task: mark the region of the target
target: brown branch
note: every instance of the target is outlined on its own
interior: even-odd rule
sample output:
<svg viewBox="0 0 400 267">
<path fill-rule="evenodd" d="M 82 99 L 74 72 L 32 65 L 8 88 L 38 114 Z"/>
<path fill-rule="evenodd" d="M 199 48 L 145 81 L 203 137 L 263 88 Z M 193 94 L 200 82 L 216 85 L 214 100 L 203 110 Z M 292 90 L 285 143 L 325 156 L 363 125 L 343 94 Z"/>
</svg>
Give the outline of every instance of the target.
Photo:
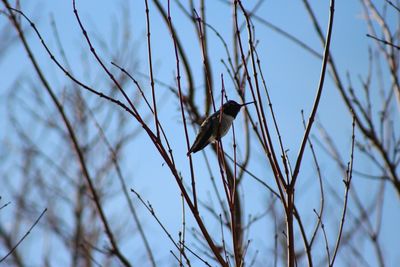
<svg viewBox="0 0 400 267">
<path fill-rule="evenodd" d="M 216 109 L 213 97 L 213 83 L 211 67 L 209 57 L 207 46 L 206 31 L 202 26 L 202 22 L 205 23 L 204 1 L 202 1 L 202 6 L 201 11 L 202 17 L 199 16 L 195 9 L 193 9 L 194 17 L 198 24 L 197 30 L 201 47 L 203 64 L 204 72 L 204 77 L 206 85 L 205 90 L 205 94 L 206 98 L 205 109 L 207 115 L 210 110 L 211 105 L 213 106 L 213 110 L 215 113 Z"/>
<path fill-rule="evenodd" d="M 202 261 L 205 265 L 210 266 L 212 266 L 211 265 L 183 243 L 181 242 L 175 242 L 172 236 L 161 221 L 156 214 L 154 209 L 151 204 L 147 201 L 147 203 L 145 202 L 138 192 L 131 188 L 131 192 L 135 194 L 139 200 L 141 202 L 154 218 L 159 225 L 167 236 L 168 238 L 180 252 L 184 257 L 189 266 L 190 266 L 190 262 L 185 253 L 180 247 L 179 245 L 183 246 L 191 253 L 197 258 Z"/>
<path fill-rule="evenodd" d="M 237 10 L 235 13 L 237 32 L 237 37 L 239 42 L 239 46 L 241 51 L 242 60 L 244 65 L 247 77 L 248 82 L 251 90 L 259 118 L 260 123 L 262 132 L 264 132 L 263 136 L 265 145 L 268 149 L 267 153 L 269 158 L 271 156 L 270 163 L 275 173 L 276 179 L 280 182 L 279 188 L 286 188 L 286 184 L 283 177 L 276 155 L 268 127 L 263 106 L 258 79 L 258 74 L 256 65 L 255 54 L 255 46 L 253 40 L 253 32 L 251 28 L 251 23 L 250 18 L 241 1 L 239 0 L 235 1 L 235 7 L 238 4 L 246 20 L 247 29 L 248 35 L 248 41 L 250 57 L 254 80 L 255 86 L 256 95 L 255 95 L 251 79 L 250 73 L 246 64 L 244 60 L 243 48 L 240 39 L 240 32 L 237 23 Z M 257 98 L 258 101 L 256 101 L 256 96 Z"/>
<path fill-rule="evenodd" d="M 305 147 L 315 118 L 323 88 L 325 78 L 325 74 L 328 61 L 330 44 L 331 42 L 331 35 L 332 33 L 335 3 L 335 0 L 331 0 L 330 5 L 330 10 L 328 27 L 327 31 L 324 51 L 320 77 L 319 83 L 311 114 L 310 115 L 304 135 L 297 158 L 295 167 L 293 173 L 292 180 L 290 184 L 291 187 L 294 187 L 297 177 L 298 176 Z"/>
<path fill-rule="evenodd" d="M 179 245 L 180 243 L 179 256 L 180 262 L 182 262 L 182 257 L 184 252 L 185 246 L 186 228 L 186 219 L 185 204 L 185 200 L 183 196 L 183 194 L 181 194 L 182 215 L 182 229 L 179 233 Z"/>
<path fill-rule="evenodd" d="M 157 136 L 158 140 L 160 137 L 160 132 L 158 120 L 157 109 L 156 98 L 155 94 L 154 81 L 153 75 L 152 56 L 151 50 L 150 27 L 149 11 L 148 4 L 148 0 L 145 0 L 145 5 L 147 32 L 147 36 L 148 56 L 149 65 L 150 81 L 152 93 L 153 106 L 154 112 L 154 116 L 156 128 Z"/>
<path fill-rule="evenodd" d="M 297 158 L 295 167 L 292 175 L 292 179 L 286 190 L 287 198 L 286 216 L 287 234 L 288 258 L 288 266 L 293 267 L 295 264 L 296 256 L 295 258 L 294 243 L 293 215 L 294 201 L 294 190 L 296 182 L 299 172 L 304 151 L 314 120 L 319 105 L 319 101 L 322 93 L 324 83 L 326 68 L 328 60 L 330 43 L 333 24 L 334 11 L 335 1 L 331 0 L 330 5 L 329 21 L 328 26 L 321 70 L 320 79 L 311 114 L 308 121 L 307 125 L 300 148 Z"/>
<path fill-rule="evenodd" d="M 176 76 L 178 88 L 178 93 L 180 105 L 181 114 L 184 126 L 184 131 L 186 143 L 187 151 L 191 150 L 190 149 L 190 144 L 188 132 L 184 106 L 183 101 L 183 97 L 181 83 L 180 68 L 180 64 L 178 50 L 175 37 L 175 32 L 171 29 L 173 29 L 171 16 L 170 15 L 170 11 L 169 0 L 168 3 L 168 23 L 170 30 L 171 35 L 174 45 L 174 49 L 176 61 L 176 64 L 177 76 Z M 194 208 L 197 210 L 198 209 L 197 202 L 196 190 L 195 181 L 194 171 L 192 157 L 191 153 L 188 153 L 187 155 L 189 159 L 189 163 L 191 176 L 191 180 L 193 197 Z"/>
<path fill-rule="evenodd" d="M 352 128 L 352 142 L 350 156 L 350 160 L 347 171 L 346 172 L 346 177 L 344 181 L 345 187 L 345 192 L 342 216 L 338 235 L 332 259 L 329 264 L 330 267 L 332 267 L 335 261 L 336 257 L 340 244 L 340 242 L 345 221 L 347 207 L 348 201 L 348 195 L 350 188 L 353 172 L 352 174 L 353 169 L 354 157 L 355 133 L 355 121 L 353 117 Z"/>
<path fill-rule="evenodd" d="M 278 137 L 279 144 L 281 151 L 281 155 L 284 167 L 286 177 L 289 179 L 289 169 L 288 165 L 289 163 L 287 159 L 283 143 L 278 125 L 275 115 L 274 109 L 273 108 L 272 103 L 264 77 L 261 67 L 260 60 L 256 49 L 254 49 L 254 50 L 256 57 L 258 69 L 259 70 L 262 81 L 263 87 L 267 97 L 268 105 L 270 110 L 274 125 L 275 130 Z M 289 181 L 286 182 L 289 183 Z"/>
<path fill-rule="evenodd" d="M 123 193 L 128 205 L 129 210 L 132 215 L 133 219 L 135 222 L 140 235 L 144 245 L 152 267 L 156 267 L 155 259 L 148 240 L 145 234 L 142 224 L 139 219 L 139 217 L 133 204 L 129 196 L 128 188 L 125 182 L 120 165 L 118 161 L 117 154 L 115 150 L 110 143 L 108 139 L 103 130 L 96 120 L 95 121 L 94 115 L 90 109 L 90 113 L 93 119 L 101 137 L 102 137 L 107 147 L 111 154 L 111 159 L 116 171 L 118 179 L 120 182 Z"/>
<path fill-rule="evenodd" d="M 327 236 L 325 229 L 325 226 L 320 215 L 319 215 L 315 209 L 313 210 L 316 215 L 318 218 L 319 223 L 321 226 L 322 231 L 323 233 L 325 245 L 325 247 L 327 255 L 328 262 L 330 262 L 331 261 L 330 256 L 329 246 Z"/>
<path fill-rule="evenodd" d="M 264 111 L 258 107 L 260 106 L 257 104 L 256 97 L 251 79 L 250 73 L 247 66 L 246 56 L 245 55 L 241 38 L 240 33 L 238 22 L 238 8 L 239 2 L 236 0 L 234 2 L 234 12 L 235 36 L 238 46 L 237 48 L 243 64 L 245 72 L 245 75 L 247 79 L 253 99 L 255 103 L 257 115 L 261 127 L 261 135 L 262 139 L 260 139 L 265 152 L 267 155 L 268 160 L 273 171 L 275 180 L 280 194 L 280 199 L 285 207 L 287 206 L 286 204 L 282 187 L 285 187 L 285 183 L 281 174 L 278 162 L 274 159 L 277 158 L 272 153 L 273 149 L 271 149 L 272 144 L 269 138 L 267 142 L 266 134 L 269 136 L 268 130 L 263 128 L 266 126 L 262 122 L 261 115 L 260 113 Z M 253 51 L 251 40 L 251 37 L 249 37 L 249 41 L 251 45 L 250 50 Z M 245 12 L 243 7 L 241 11 Z M 251 29 L 249 33 L 251 33 Z"/>
<path fill-rule="evenodd" d="M 175 25 L 172 25 L 167 27 L 171 34 L 175 36 L 175 39 L 178 51 L 181 58 L 188 83 L 189 92 L 188 93 L 188 101 L 192 104 L 191 106 L 195 114 L 199 115 L 197 108 L 193 103 L 194 99 L 194 84 L 192 72 L 187 56 L 187 55 L 183 49 L 182 42 L 181 42 L 174 26 Z M 153 2 L 160 13 L 166 25 L 169 25 L 168 17 L 167 13 L 162 6 L 159 1 L 160 0 L 153 0 Z"/>
<path fill-rule="evenodd" d="M 143 90 L 136 79 L 125 69 L 113 62 L 110 63 L 117 68 L 122 72 L 129 77 L 139 91 L 147 106 L 152 114 L 154 114 L 154 111 L 149 101 L 145 95 Z M 157 122 L 158 124 L 164 139 L 165 140 L 172 163 L 175 164 L 171 146 L 165 132 L 164 128 L 158 119 Z"/>
<path fill-rule="evenodd" d="M 313 143 L 311 142 L 311 138 L 309 138 L 308 141 L 309 145 L 312 155 L 313 159 L 317 172 L 319 185 L 320 191 L 320 208 L 318 213 L 321 218 L 323 216 L 324 208 L 325 201 L 323 184 L 321 171 L 316 153 L 314 149 Z M 319 227 L 321 222 L 319 219 L 318 221 L 311 236 L 310 242 L 309 245 L 309 250 L 311 250 L 314 241 Z M 306 127 L 303 110 L 302 112 L 302 116 L 303 126 Z"/>
<path fill-rule="evenodd" d="M 193 205 L 182 184 L 183 183 L 179 183 L 180 188 L 181 186 L 181 191 L 184 195 L 187 202 L 199 226 L 202 233 L 218 262 L 223 266 L 227 266 L 227 264 L 220 254 L 219 249 L 215 245 L 211 238 L 200 217 L 197 207 L 197 203 Z M 182 98 L 180 78 L 180 74 L 179 57 L 177 43 L 175 34 L 170 13 L 170 1 L 168 0 L 168 13 L 167 17 L 171 35 L 174 46 L 174 49 L 176 61 L 177 77 L 178 89 L 180 93 L 181 112 L 184 120 L 184 125 L 188 152 L 189 150 L 189 145 L 187 129 L 184 112 Z M 194 179 L 192 175 L 192 183 L 194 183 Z M 190 163 L 191 161 L 191 155 L 189 154 Z"/>
</svg>

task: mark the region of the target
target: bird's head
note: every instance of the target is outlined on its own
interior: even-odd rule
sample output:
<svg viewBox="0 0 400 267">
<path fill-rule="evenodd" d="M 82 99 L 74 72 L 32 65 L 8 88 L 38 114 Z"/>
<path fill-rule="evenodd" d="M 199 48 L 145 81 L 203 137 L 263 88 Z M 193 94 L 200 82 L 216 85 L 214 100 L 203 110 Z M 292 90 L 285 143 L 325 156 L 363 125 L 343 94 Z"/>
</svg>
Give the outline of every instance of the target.
<svg viewBox="0 0 400 267">
<path fill-rule="evenodd" d="M 231 116 L 235 118 L 242 107 L 249 104 L 253 103 L 255 102 L 250 102 L 242 104 L 240 104 L 232 100 L 228 100 L 222 107 L 222 109 L 224 113 Z"/>
</svg>

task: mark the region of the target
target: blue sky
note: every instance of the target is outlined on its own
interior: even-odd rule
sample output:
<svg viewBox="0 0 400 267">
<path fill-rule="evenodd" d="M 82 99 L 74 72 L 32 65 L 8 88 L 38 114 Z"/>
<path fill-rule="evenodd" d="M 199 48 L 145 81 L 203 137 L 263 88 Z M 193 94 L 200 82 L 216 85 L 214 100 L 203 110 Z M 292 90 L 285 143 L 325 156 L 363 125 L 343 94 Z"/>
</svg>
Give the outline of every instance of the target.
<svg viewBox="0 0 400 267">
<path fill-rule="evenodd" d="M 275 32 L 256 23 L 256 35 L 259 40 L 258 50 L 284 143 L 293 165 L 301 141 L 303 129 L 300 112 L 302 108 L 307 115 L 311 108 L 318 83 L 321 61 Z M 133 141 L 125 152 L 123 171 L 128 177 L 132 177 L 130 186 L 141 193 L 143 197 L 151 202 L 160 218 L 176 237 L 180 227 L 180 197 L 175 182 L 144 132 L 137 141 Z M 143 1 L 93 1 L 77 1 L 78 10 L 96 47 L 101 43 L 96 36 L 107 44 L 112 51 L 122 44 L 112 37 L 116 34 L 115 21 L 121 21 L 123 9 L 131 14 L 128 20 L 132 40 L 130 44 L 132 59 L 138 62 L 136 66 L 138 71 L 148 73 L 145 34 L 145 17 Z M 54 16 L 67 55 L 79 79 L 87 72 L 98 73 L 100 69 L 91 56 L 85 55 L 88 50 L 72 11 L 72 5 L 69 0 L 24 2 L 22 8 L 27 15 L 34 20 L 50 48 L 55 50 L 56 46 L 50 26 L 50 16 Z M 362 17 L 362 10 L 358 1 L 337 1 L 331 49 L 342 76 L 349 70 L 357 81 L 356 75 L 366 75 L 368 48 L 373 42 L 364 36 L 368 29 Z M 280 1 L 266 1 L 259 10 L 258 14 L 297 37 L 322 54 L 322 48 L 301 1 Z M 331 80 L 327 78 L 317 117 L 333 136 L 344 158 L 349 159 L 351 118 Z M 174 86 L 175 61 L 171 39 L 166 27 L 151 2 L 150 4 L 152 48 L 155 78 Z M 164 97 L 165 88 L 156 85 L 158 100 L 163 105 L 160 117 L 166 126 L 178 165 L 184 177 L 189 177 L 189 170 L 186 156 L 183 130 L 177 100 L 172 96 Z M 174 4 L 171 14 L 194 68 L 195 83 L 198 88 L 197 98 L 202 101 L 203 85 L 201 55 L 194 28 Z M 400 204 L 395 194 L 388 185 L 384 210 L 385 226 L 382 230 L 381 239 L 388 256 L 388 267 L 400 260 L 396 254 L 396 244 L 400 237 L 398 231 L 392 233 L 400 219 L 398 215 L 391 215 L 393 210 L 399 210 Z M 0 74 L 3 81 L 1 95 L 7 90 L 20 72 L 35 80 L 35 75 L 19 42 L 16 43 L 0 61 Z M 318 208 L 317 188 L 313 185 L 315 170 L 308 152 L 299 176 L 298 201 L 301 210 L 305 211 L 305 220 L 310 223 L 315 222 L 311 208 Z M 245 213 L 254 215 L 260 214 L 270 201 L 269 196 L 254 180 L 246 177 L 241 190 L 245 197 Z M 151 216 L 138 204 L 142 219 L 151 235 L 150 242 L 160 253 L 158 260 L 162 262 L 173 262 L 170 253 L 171 245 Z M 211 1 L 207 10 L 208 22 L 216 28 L 228 41 L 231 37 L 231 10 L 219 1 Z M 209 31 L 210 42 L 209 47 L 211 58 L 215 59 L 212 69 L 215 88 L 219 88 L 220 82 L 219 75 L 224 74 L 227 91 L 231 99 L 237 99 L 225 69 L 218 59 L 225 58 L 225 52 L 213 33 Z M 37 38 L 31 33 L 28 40 L 42 67 L 47 70 L 50 81 L 55 85 L 63 84 L 65 77 L 50 60 Z M 258 246 L 270 249 L 273 235 L 271 221 L 261 219 L 248 234 L 253 241 L 250 253 L 254 254 Z M 326 181 L 342 194 L 343 188 L 340 175 L 331 160 L 319 149 L 320 162 Z M 203 156 L 197 153 L 194 158 L 199 196 L 206 200 L 210 189 L 210 183 L 206 173 Z M 252 157 L 251 170 L 273 186 L 272 175 L 262 153 L 255 153 Z M 329 1 L 311 1 L 324 30 L 326 29 L 329 6 Z M 375 190 L 377 184 L 354 177 L 354 181 L 361 195 L 368 196 L 368 192 Z M 0 100 L 0 129 L 9 129 L 11 124 L 7 120 L 4 100 Z M 356 158 L 355 167 L 373 172 L 362 157 Z M 333 230 L 329 233 L 332 245 L 336 235 L 337 221 L 327 222 Z M 112 60 L 109 53 L 99 48 L 99 53 L 107 64 Z M 243 113 L 235 125 L 240 147 L 240 130 Z M 333 205 L 332 216 L 339 218 L 340 205 Z M 272 260 L 260 254 L 257 259 L 272 266 Z M 9 131 L 1 130 L 0 135 L 1 140 L 9 138 Z M 214 221 L 208 225 L 218 234 L 218 226 Z M 210 148 L 205 151 L 211 159 L 215 158 Z M 224 139 L 225 147 L 231 144 L 231 137 Z M 125 244 L 128 251 L 134 245 L 129 241 Z M 194 141 L 195 133 L 190 127 L 190 138 Z M 119 214 L 110 207 L 110 214 Z M 1 26 L 6 24 L 6 20 L 2 17 Z M 0 191 L 1 196 L 7 196 L 7 192 Z M 191 228 L 194 222 L 188 217 Z M 371 248 L 367 246 L 365 250 L 368 254 Z M 117 201 L 113 205 L 125 205 Z M 94 82 L 97 77 L 93 76 L 90 82 Z M 84 57 L 87 64 L 80 63 Z M 144 87 L 150 85 L 143 80 Z M 26 23 L 27 33 L 31 31 Z M 256 141 L 252 141 L 252 145 L 257 146 Z M 132 129 L 138 125 L 133 122 Z M 314 128 L 313 134 L 319 134 Z M 339 266 L 345 262 L 339 260 Z M 30 243 L 25 243 L 26 250 Z"/>
</svg>

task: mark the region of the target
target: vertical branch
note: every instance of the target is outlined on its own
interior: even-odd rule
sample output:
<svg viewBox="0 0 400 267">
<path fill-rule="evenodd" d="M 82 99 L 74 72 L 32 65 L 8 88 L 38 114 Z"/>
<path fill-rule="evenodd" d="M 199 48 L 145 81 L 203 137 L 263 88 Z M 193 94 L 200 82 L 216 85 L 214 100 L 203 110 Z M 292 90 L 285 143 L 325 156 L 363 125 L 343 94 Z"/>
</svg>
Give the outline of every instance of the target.
<svg viewBox="0 0 400 267">
<path fill-rule="evenodd" d="M 185 112 L 183 104 L 183 96 L 181 87 L 180 64 L 179 56 L 175 37 L 175 31 L 172 30 L 172 20 L 170 15 L 170 11 L 169 0 L 168 2 L 168 24 L 170 29 L 171 35 L 174 45 L 174 51 L 175 55 L 176 63 L 177 76 L 176 76 L 178 88 L 180 105 L 182 120 L 183 120 L 185 137 L 186 141 L 187 151 L 191 150 L 190 149 L 190 145 L 187 127 Z M 189 161 L 191 176 L 191 180 L 193 196 L 193 200 L 194 206 L 196 210 L 198 209 L 195 182 L 194 172 L 192 159 L 191 152 L 186 155 L 189 157 Z"/>
<path fill-rule="evenodd" d="M 256 57 L 257 64 L 260 75 L 267 98 L 269 107 L 273 121 L 275 130 L 278 137 L 279 143 L 279 144 L 281 151 L 282 159 L 285 171 L 285 174 L 288 180 L 289 177 L 289 170 L 287 157 L 285 155 L 285 151 L 283 143 L 279 129 L 272 104 L 272 103 L 264 77 L 261 67 L 260 62 L 260 60 L 256 49 L 254 49 L 254 50 Z"/>
<path fill-rule="evenodd" d="M 184 124 L 185 133 L 187 146 L 188 152 L 190 148 L 188 137 L 187 128 L 186 123 L 182 97 L 180 78 L 180 70 L 179 57 L 177 45 L 175 35 L 175 31 L 173 31 L 172 21 L 170 13 L 170 0 L 168 0 L 168 16 L 167 14 L 169 29 L 170 27 L 171 36 L 174 46 L 175 57 L 176 59 L 177 79 L 178 87 L 181 106 L 181 111 Z M 194 194 L 194 206 L 191 206 L 191 202 L 188 199 L 187 195 L 185 195 L 186 200 L 197 222 L 203 235 L 217 260 L 222 266 L 227 266 L 227 264 L 221 255 L 219 249 L 216 247 L 208 233 L 199 215 L 196 199 Z M 192 187 L 194 187 L 194 176 L 192 170 Z M 180 182 L 179 185 L 185 194 L 183 185 Z M 192 162 L 190 153 L 189 155 L 190 162 Z M 195 190 L 192 191 L 195 192 Z"/>
<path fill-rule="evenodd" d="M 287 189 L 287 201 L 288 203 L 286 211 L 287 229 L 288 260 L 288 266 L 293 267 L 295 264 L 294 232 L 293 225 L 293 218 L 294 196 L 294 191 L 296 180 L 298 176 L 305 147 L 315 118 L 323 88 L 324 82 L 327 63 L 328 62 L 329 52 L 333 23 L 335 1 L 331 0 L 330 5 L 329 21 L 328 26 L 323 57 L 320 79 L 311 114 L 309 118 L 302 142 L 300 148 L 291 181 Z"/>
<path fill-rule="evenodd" d="M 180 236 L 180 247 L 179 252 L 180 258 L 180 262 L 182 262 L 182 256 L 185 252 L 185 246 L 186 228 L 186 223 L 185 206 L 185 202 L 183 194 L 181 193 L 182 214 L 182 228 Z"/>
<path fill-rule="evenodd" d="M 330 255 L 329 246 L 327 235 L 325 230 L 325 226 L 323 222 L 322 221 L 322 216 L 319 214 L 317 212 L 314 208 L 313 210 L 316 215 L 318 219 L 318 224 L 320 224 L 323 233 L 325 246 L 327 257 L 328 263 L 330 263 L 331 259 Z"/>
<path fill-rule="evenodd" d="M 225 155 L 221 140 L 219 140 L 218 143 L 219 161 L 222 161 L 224 169 L 226 172 L 226 180 L 228 184 L 228 194 L 227 198 L 230 211 L 231 230 L 234 253 L 235 262 L 235 266 L 242 266 L 243 258 L 242 229 L 241 224 L 240 205 L 240 201 L 237 194 L 236 186 L 236 165 L 234 165 L 234 174 L 230 171 L 228 172 L 226 160 L 224 155 Z M 221 94 L 221 99 L 220 120 L 219 125 L 221 125 L 221 121 L 223 112 L 223 102 L 224 98 L 227 99 L 223 77 L 221 74 L 221 87 L 222 85 Z M 235 146 L 234 148 L 234 159 L 236 157 Z M 233 129 L 233 122 L 232 127 Z"/>
<path fill-rule="evenodd" d="M 319 165 L 318 159 L 312 142 L 310 137 L 308 140 L 310 151 L 311 151 L 315 167 L 316 167 L 318 178 L 320 193 L 320 208 L 318 213 L 320 217 L 322 217 L 324 212 L 325 199 L 324 194 L 324 189 L 322 179 L 321 169 Z M 311 252 L 312 246 L 316 236 L 316 234 L 321 223 L 321 220 L 318 220 L 310 239 L 309 246 L 307 249 L 310 250 L 310 254 Z M 302 110 L 302 118 L 304 129 L 306 126 L 304 117 L 304 113 Z"/>
<path fill-rule="evenodd" d="M 183 65 L 187 80 L 188 84 L 189 91 L 188 94 L 188 101 L 191 103 L 195 102 L 194 101 L 194 84 L 192 72 L 187 55 L 184 51 L 182 45 L 182 44 L 177 34 L 174 26 L 169 24 L 168 16 L 167 13 L 162 6 L 159 1 L 160 0 L 153 0 L 154 3 L 156 7 L 160 13 L 166 25 L 169 25 L 168 28 L 171 34 L 175 36 L 175 40 L 177 47 L 177 49 L 182 60 Z M 194 113 L 198 115 L 197 108 L 193 105 L 192 104 L 192 108 L 194 108 Z"/>
<path fill-rule="evenodd" d="M 289 267 L 293 267 L 295 266 L 296 256 L 295 252 L 294 235 L 293 213 L 294 209 L 294 188 L 290 186 L 288 186 L 286 192 L 286 197 L 287 206 L 285 210 L 286 220 L 286 230 L 287 230 L 286 234 L 287 258 L 287 266 Z"/>
<path fill-rule="evenodd" d="M 220 137 L 220 130 L 223 112 L 223 104 L 225 92 L 223 87 L 221 90 L 221 97 L 219 113 L 219 118 L 217 131 L 216 136 L 218 137 L 217 142 L 215 148 L 216 155 L 218 160 L 218 164 L 220 172 L 222 183 L 223 183 L 226 197 L 230 210 L 231 215 L 232 215 L 232 211 L 231 200 L 233 196 L 232 195 L 232 185 L 233 183 L 230 176 L 228 175 L 228 171 L 224 155 L 224 150 L 222 142 Z M 212 90 L 210 93 L 212 95 L 212 99 L 214 102 L 214 98 Z"/>
<path fill-rule="evenodd" d="M 155 93 L 154 82 L 153 73 L 152 62 L 151 43 L 150 34 L 151 36 L 150 29 L 150 22 L 149 15 L 148 0 L 145 0 L 145 6 L 147 31 L 147 35 L 148 55 L 149 67 L 150 79 L 152 94 L 153 106 L 154 112 L 157 138 L 159 139 L 160 137 L 160 132 L 158 120 L 157 109 L 156 98 Z"/>
<path fill-rule="evenodd" d="M 296 164 L 293 173 L 292 180 L 290 186 L 294 187 L 300 168 L 303 155 L 306 144 L 315 118 L 323 88 L 325 78 L 325 74 L 329 56 L 329 50 L 331 41 L 331 37 L 333 25 L 333 21 L 335 8 L 335 0 L 331 0 L 330 4 L 330 8 L 328 28 L 326 36 L 325 46 L 323 56 L 322 66 L 321 70 L 319 83 L 311 114 L 310 115 L 307 125 L 298 154 Z"/>
<path fill-rule="evenodd" d="M 213 105 L 214 111 L 215 113 L 215 106 L 214 101 L 212 98 L 212 94 L 209 93 L 213 91 L 213 75 L 211 70 L 211 66 L 208 52 L 207 41 L 207 29 L 205 26 L 202 33 L 201 31 L 202 29 L 200 20 L 198 20 L 199 26 L 199 31 L 202 49 L 204 69 L 204 74 L 207 86 L 206 87 L 206 93 L 205 91 L 206 99 L 206 107 L 205 105 L 206 114 L 209 110 L 211 105 Z M 205 0 L 200 0 L 200 11 L 201 21 L 205 23 L 206 23 L 206 13 Z"/>
<path fill-rule="evenodd" d="M 236 37 L 239 45 L 239 49 L 246 76 L 250 89 L 256 107 L 257 115 L 260 124 L 262 140 L 263 147 L 266 153 L 271 167 L 274 173 L 274 177 L 278 186 L 279 192 L 280 190 L 281 200 L 284 201 L 284 195 L 283 190 L 286 186 L 285 182 L 282 175 L 273 147 L 268 128 L 266 126 L 266 122 L 264 113 L 263 109 L 259 105 L 256 100 L 257 99 L 253 85 L 251 80 L 251 76 L 248 68 L 241 39 L 239 27 L 238 22 L 238 14 L 237 10 L 239 5 L 246 18 L 248 28 L 249 51 L 253 64 L 253 71 L 257 72 L 256 71 L 254 60 L 254 53 L 252 40 L 251 33 L 250 22 L 247 14 L 245 10 L 240 1 L 236 0 L 234 2 L 234 11 L 236 31 Z M 260 99 L 259 91 L 258 82 L 256 83 L 257 87 L 256 88 L 258 96 L 258 99 Z M 287 205 L 284 203 L 285 207 Z"/>
<path fill-rule="evenodd" d="M 345 185 L 345 191 L 343 209 L 340 226 L 338 235 L 334 251 L 331 262 L 330 262 L 329 266 L 332 267 L 335 261 L 337 253 L 339 248 L 343 230 L 346 215 L 348 199 L 348 195 L 350 188 L 352 178 L 353 168 L 354 156 L 355 134 L 355 121 L 353 116 L 352 129 L 352 143 L 351 148 L 350 161 L 347 168 L 345 180 L 343 181 Z"/>
<path fill-rule="evenodd" d="M 224 234 L 223 230 L 223 226 L 222 217 L 220 213 L 219 215 L 219 219 L 221 232 L 222 246 L 225 258 L 228 263 L 229 263 L 229 258 L 226 250 Z"/>
<path fill-rule="evenodd" d="M 202 22 L 205 23 L 205 18 L 200 18 L 195 9 L 194 11 L 193 11 L 196 17 L 196 19 L 198 23 L 198 32 L 200 40 L 204 69 L 204 73 L 206 84 L 206 113 L 210 112 L 209 111 L 209 108 L 212 104 L 213 108 L 214 113 L 216 110 L 213 94 L 212 83 L 212 74 L 210 68 L 209 57 L 208 57 L 206 40 L 205 33 L 205 28 L 203 31 Z M 202 7 L 202 16 L 204 11 Z"/>
</svg>

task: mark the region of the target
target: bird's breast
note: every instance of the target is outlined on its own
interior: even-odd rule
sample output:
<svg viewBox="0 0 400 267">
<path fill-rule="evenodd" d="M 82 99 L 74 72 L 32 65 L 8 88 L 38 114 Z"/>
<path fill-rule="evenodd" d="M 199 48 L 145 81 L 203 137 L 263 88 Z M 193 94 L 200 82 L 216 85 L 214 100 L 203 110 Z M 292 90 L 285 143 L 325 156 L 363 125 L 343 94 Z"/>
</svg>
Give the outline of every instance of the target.
<svg viewBox="0 0 400 267">
<path fill-rule="evenodd" d="M 221 123 L 219 127 L 220 127 L 219 129 L 220 137 L 222 137 L 226 135 L 230 128 L 234 119 L 235 118 L 231 116 L 226 114 L 223 114 L 222 116 Z"/>
</svg>

